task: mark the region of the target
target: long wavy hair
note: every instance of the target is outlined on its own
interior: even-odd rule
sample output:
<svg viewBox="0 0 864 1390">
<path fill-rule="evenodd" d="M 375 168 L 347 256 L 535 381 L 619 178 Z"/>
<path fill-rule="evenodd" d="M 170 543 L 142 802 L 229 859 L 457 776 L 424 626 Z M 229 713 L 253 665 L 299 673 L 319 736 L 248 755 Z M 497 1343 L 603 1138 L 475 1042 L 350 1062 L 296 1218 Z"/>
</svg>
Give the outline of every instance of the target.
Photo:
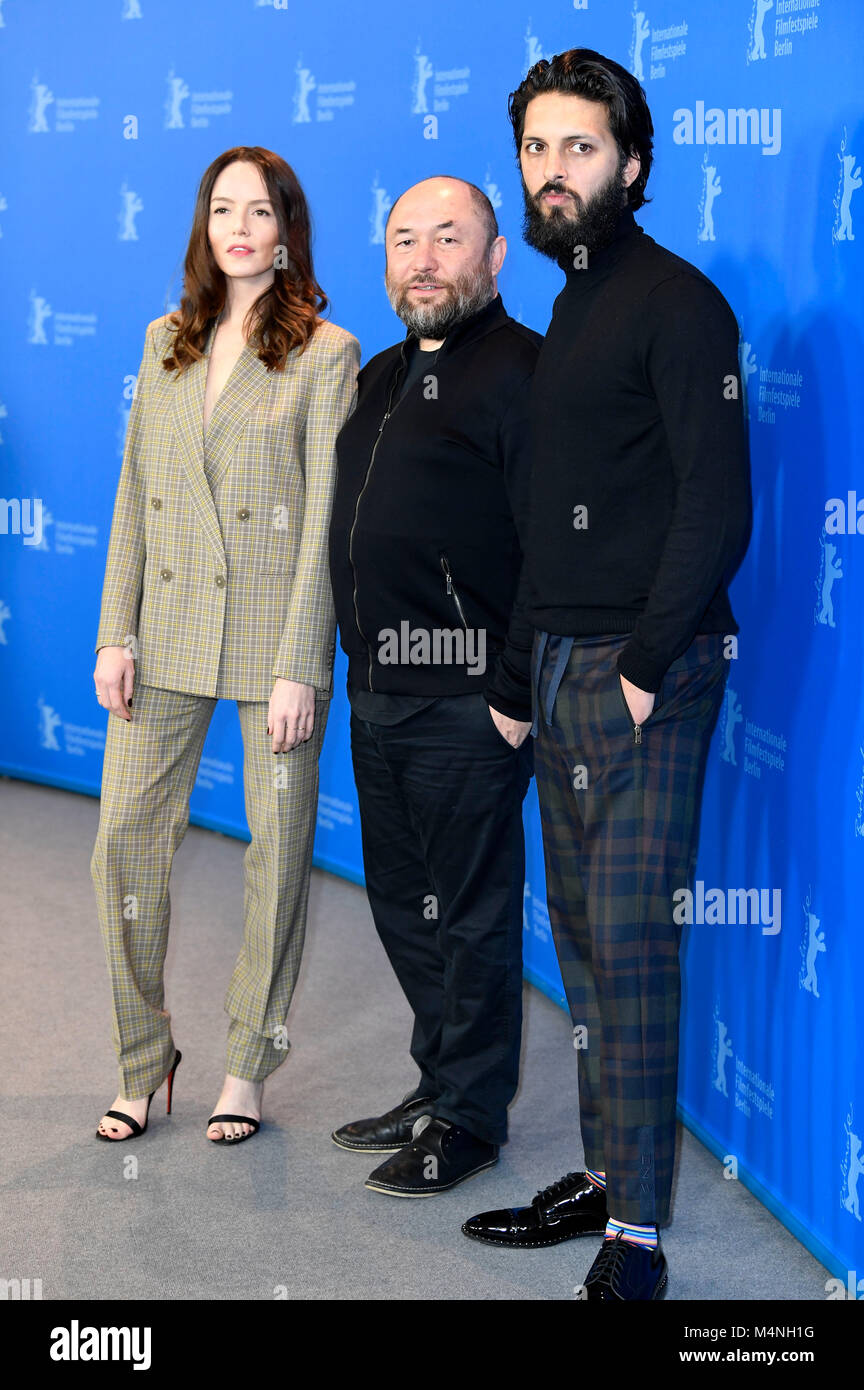
<svg viewBox="0 0 864 1390">
<path fill-rule="evenodd" d="M 237 160 L 254 164 L 260 172 L 277 219 L 278 233 L 277 248 L 285 265 L 275 267 L 273 281 L 253 303 L 243 323 L 247 338 L 269 370 L 283 370 L 287 354 L 296 347 L 305 350 L 316 329 L 318 316 L 329 302 L 315 279 L 310 245 L 311 227 L 308 205 L 295 171 L 277 154 L 261 147 L 240 146 L 227 150 L 211 163 L 200 182 L 184 267 L 183 292 L 179 309 L 168 320 L 175 332 L 171 354 L 163 360 L 163 368 L 181 372 L 203 357 L 213 319 L 222 313 L 226 300 L 226 276 L 216 263 L 209 241 L 208 230 L 212 189 L 223 169 Z"/>
</svg>

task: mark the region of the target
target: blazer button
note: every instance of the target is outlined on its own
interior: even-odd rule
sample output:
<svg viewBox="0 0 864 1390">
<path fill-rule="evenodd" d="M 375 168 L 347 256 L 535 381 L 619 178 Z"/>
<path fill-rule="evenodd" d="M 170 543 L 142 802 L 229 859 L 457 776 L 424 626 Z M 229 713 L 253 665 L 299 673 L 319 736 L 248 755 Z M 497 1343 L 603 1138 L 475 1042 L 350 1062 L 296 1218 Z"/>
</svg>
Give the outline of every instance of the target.
<svg viewBox="0 0 864 1390">
<path fill-rule="evenodd" d="M 218 587 L 224 587 L 226 582 L 225 577 L 218 573 L 215 577 L 215 582 Z"/>
<path fill-rule="evenodd" d="M 248 508 L 242 507 L 238 509 L 236 514 L 238 519 L 245 521 L 250 518 L 250 512 Z"/>
<path fill-rule="evenodd" d="M 162 504 L 161 499 L 157 497 L 153 497 L 151 500 L 151 506 L 156 510 L 160 509 Z"/>
<path fill-rule="evenodd" d="M 160 572 L 162 580 L 168 581 L 173 578 L 173 572 L 168 568 L 163 568 Z"/>
</svg>

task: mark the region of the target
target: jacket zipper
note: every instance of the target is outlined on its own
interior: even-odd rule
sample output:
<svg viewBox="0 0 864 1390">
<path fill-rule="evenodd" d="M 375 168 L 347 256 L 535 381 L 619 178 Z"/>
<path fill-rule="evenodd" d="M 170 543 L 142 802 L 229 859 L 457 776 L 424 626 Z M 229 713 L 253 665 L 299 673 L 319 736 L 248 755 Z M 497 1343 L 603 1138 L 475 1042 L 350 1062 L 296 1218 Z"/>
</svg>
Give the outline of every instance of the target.
<svg viewBox="0 0 864 1390">
<path fill-rule="evenodd" d="M 400 367 L 389 393 L 386 410 L 378 429 L 378 433 L 372 450 L 363 485 L 358 494 L 353 522 L 349 535 L 349 559 L 354 577 L 353 598 L 356 624 L 362 640 L 366 643 L 368 652 L 368 676 L 369 690 L 373 692 L 372 677 L 372 648 L 361 627 L 357 602 L 357 576 L 353 558 L 353 538 L 358 518 L 359 504 L 366 489 L 374 462 L 375 455 L 385 425 L 392 414 L 401 402 L 397 402 L 391 411 L 391 406 L 395 390 L 402 372 L 405 367 L 405 344 L 403 340 L 400 356 Z"/>
<path fill-rule="evenodd" d="M 462 604 L 458 594 L 452 581 L 452 576 L 446 555 L 442 554 L 440 558 L 441 566 L 446 578 L 446 592 L 453 597 L 462 622 L 463 627 L 467 633 L 467 624 Z"/>
</svg>

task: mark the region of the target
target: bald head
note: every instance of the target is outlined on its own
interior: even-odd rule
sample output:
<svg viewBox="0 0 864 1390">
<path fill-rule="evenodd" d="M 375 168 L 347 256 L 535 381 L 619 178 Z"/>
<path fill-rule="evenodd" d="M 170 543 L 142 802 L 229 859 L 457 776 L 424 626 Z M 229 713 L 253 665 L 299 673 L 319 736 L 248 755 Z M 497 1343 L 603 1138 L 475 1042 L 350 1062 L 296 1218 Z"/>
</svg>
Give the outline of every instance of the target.
<svg viewBox="0 0 864 1390">
<path fill-rule="evenodd" d="M 486 195 L 474 185 L 460 179 L 438 176 L 424 180 L 405 191 L 391 209 L 385 232 L 387 266 L 385 283 L 392 307 L 405 324 L 425 344 L 440 343 L 455 324 L 479 310 L 497 295 L 497 277 L 506 253 L 506 240 L 498 234 L 495 213 Z"/>
<path fill-rule="evenodd" d="M 456 208 L 462 217 L 474 215 L 482 225 L 486 249 L 490 249 L 498 235 L 498 224 L 493 206 L 487 195 L 473 183 L 450 176 L 434 176 L 419 182 L 407 190 L 396 201 L 390 211 L 385 229 L 385 239 L 389 234 L 392 220 L 398 211 L 400 227 L 414 209 L 428 207 L 430 200 L 439 199 L 442 207 Z"/>
</svg>

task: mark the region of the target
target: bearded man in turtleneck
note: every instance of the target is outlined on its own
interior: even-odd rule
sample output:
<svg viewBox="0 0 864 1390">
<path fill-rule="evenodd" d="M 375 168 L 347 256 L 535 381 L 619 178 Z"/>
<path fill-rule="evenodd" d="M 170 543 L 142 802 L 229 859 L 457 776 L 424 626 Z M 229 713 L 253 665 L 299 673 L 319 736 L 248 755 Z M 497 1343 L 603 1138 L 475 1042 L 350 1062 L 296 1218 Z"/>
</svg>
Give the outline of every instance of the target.
<svg viewBox="0 0 864 1390">
<path fill-rule="evenodd" d="M 482 1213 L 464 1224 L 465 1235 L 499 1245 L 534 1248 L 581 1236 L 604 1238 L 582 1287 L 588 1302 L 662 1298 L 669 1277 L 658 1229 L 669 1221 L 675 1143 L 680 996 L 678 890 L 693 888 L 705 765 L 728 674 L 728 638 L 738 632 L 726 589 L 750 537 L 751 503 L 735 315 L 718 289 L 699 269 L 656 243 L 635 221 L 651 168 L 653 126 L 643 90 L 631 73 L 593 50 L 576 49 L 536 63 L 510 98 L 509 108 L 523 183 L 526 241 L 560 266 L 566 276 L 533 375 L 530 414 L 532 478 L 520 599 L 535 630 L 532 669 L 535 766 L 543 829 L 549 913 L 577 1047 L 584 1166 L 540 1191 L 529 1206 Z"/>
</svg>

